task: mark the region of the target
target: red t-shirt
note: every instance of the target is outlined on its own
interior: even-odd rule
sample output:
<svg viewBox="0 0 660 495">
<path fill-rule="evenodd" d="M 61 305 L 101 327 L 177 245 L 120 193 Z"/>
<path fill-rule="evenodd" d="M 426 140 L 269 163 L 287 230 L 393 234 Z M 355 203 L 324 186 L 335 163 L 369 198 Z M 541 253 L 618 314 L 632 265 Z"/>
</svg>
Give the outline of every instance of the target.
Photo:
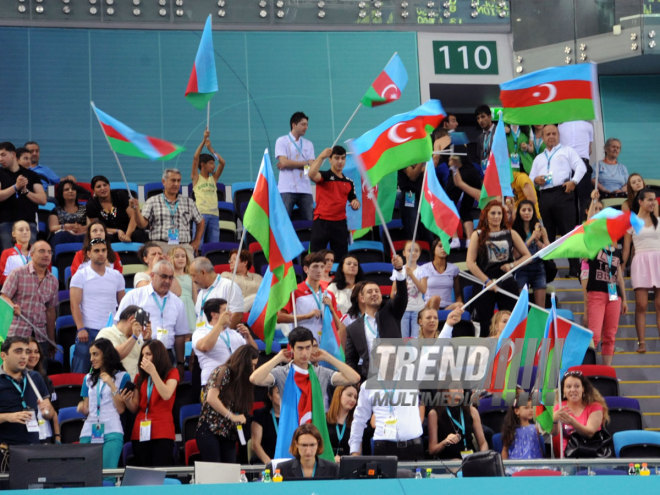
<svg viewBox="0 0 660 495">
<path fill-rule="evenodd" d="M 320 172 L 321 179 L 316 185 L 316 206 L 314 212 L 314 219 L 319 219 L 331 221 L 340 221 L 346 219 L 346 202 L 351 201 L 356 198 L 353 181 L 345 176 L 339 177 L 330 170 Z"/>
<path fill-rule="evenodd" d="M 149 403 L 149 409 L 147 415 L 147 419 L 151 421 L 151 439 L 175 439 L 175 430 L 172 412 L 176 394 L 176 390 L 172 395 L 168 401 L 162 400 L 156 387 L 154 385 Z M 145 415 L 147 404 L 147 388 L 148 380 L 143 380 L 139 393 L 139 409 L 137 413 L 132 433 L 131 440 L 139 441 L 140 422 L 145 420 Z M 177 368 L 172 368 L 164 381 L 174 379 L 179 383 L 179 374 Z M 135 378 L 135 383 L 137 384 L 139 373 Z"/>
<path fill-rule="evenodd" d="M 76 272 L 79 267 L 84 261 L 84 252 L 80 249 L 75 255 L 71 265 L 71 275 L 73 276 Z M 121 263 L 119 255 L 115 253 L 115 261 L 113 265 L 113 268 L 123 274 L 123 267 Z"/>
</svg>

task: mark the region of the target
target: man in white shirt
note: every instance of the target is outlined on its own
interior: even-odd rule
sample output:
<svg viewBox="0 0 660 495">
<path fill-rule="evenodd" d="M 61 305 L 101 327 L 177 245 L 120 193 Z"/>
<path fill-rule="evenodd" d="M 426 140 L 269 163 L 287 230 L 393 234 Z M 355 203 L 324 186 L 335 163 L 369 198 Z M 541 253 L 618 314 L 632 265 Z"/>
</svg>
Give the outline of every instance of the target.
<svg viewBox="0 0 660 495">
<path fill-rule="evenodd" d="M 586 211 L 591 200 L 590 195 L 593 188 L 591 181 L 593 170 L 590 164 L 590 158 L 592 150 L 593 136 L 593 127 L 590 121 L 579 120 L 560 123 L 558 129 L 560 137 L 560 144 L 563 146 L 568 146 L 574 149 L 586 165 L 586 172 L 578 184 L 577 188 L 578 218 L 580 222 L 586 220 Z"/>
<path fill-rule="evenodd" d="M 100 329 L 106 327 L 114 314 L 125 293 L 125 282 L 123 276 L 117 271 L 107 265 L 107 248 L 105 239 L 92 239 L 87 248 L 87 255 L 90 260 L 89 264 L 80 268 L 73 276 L 70 283 L 70 302 L 71 312 L 77 328 L 76 343 L 71 368 L 73 373 L 87 373 L 90 367 L 89 348 L 90 343 L 94 341 Z"/>
<path fill-rule="evenodd" d="M 308 176 L 308 170 L 315 157 L 313 144 L 309 140 L 303 139 L 308 127 L 308 117 L 302 112 L 295 112 L 290 119 L 290 133 L 277 139 L 275 146 L 275 154 L 279 171 L 278 187 L 289 216 L 291 216 L 295 205 L 297 204 L 303 219 L 312 221 L 313 217 L 313 202 L 311 186 Z"/>
<path fill-rule="evenodd" d="M 142 308 L 150 314 L 151 330 L 151 338 L 161 341 L 167 349 L 174 365 L 175 362 L 182 378 L 185 354 L 185 341 L 190 332 L 184 305 L 180 298 L 170 291 L 171 284 L 174 277 L 174 268 L 168 260 L 161 260 L 153 266 L 150 285 L 131 290 L 122 301 L 118 310 L 119 315 L 130 305 L 136 305 Z M 115 315 L 116 322 L 119 316 Z"/>
<path fill-rule="evenodd" d="M 231 313 L 231 317 L 229 327 L 234 329 L 242 321 L 243 315 L 243 297 L 241 289 L 236 283 L 222 277 L 214 272 L 213 265 L 209 259 L 205 257 L 196 257 L 191 264 L 189 273 L 193 281 L 200 288 L 195 305 L 195 312 L 197 316 L 197 327 L 209 322 L 202 309 L 207 300 L 214 298 L 221 298 L 228 302 L 228 308 Z"/>
<path fill-rule="evenodd" d="M 248 344 L 256 349 L 257 345 L 246 326 L 241 324 L 238 325 L 238 331 L 228 328 L 232 315 L 227 309 L 227 304 L 224 299 L 213 298 L 206 301 L 203 308 L 208 323 L 196 329 L 192 338 L 192 345 L 199 362 L 201 373 L 201 385 L 205 386 L 212 371 L 217 367 L 225 363 L 236 350 L 243 345 Z"/>
</svg>

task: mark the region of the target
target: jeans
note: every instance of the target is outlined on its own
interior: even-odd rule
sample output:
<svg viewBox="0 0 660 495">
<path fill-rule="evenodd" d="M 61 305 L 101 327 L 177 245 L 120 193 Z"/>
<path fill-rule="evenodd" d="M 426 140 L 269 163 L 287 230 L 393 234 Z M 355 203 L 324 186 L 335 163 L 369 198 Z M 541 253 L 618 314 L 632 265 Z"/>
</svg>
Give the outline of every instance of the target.
<svg viewBox="0 0 660 495">
<path fill-rule="evenodd" d="M 204 234 L 202 239 L 202 243 L 219 242 L 219 234 L 220 236 L 219 227 L 219 216 L 215 215 L 203 214 L 202 216 L 205 222 L 205 229 Z"/>
<path fill-rule="evenodd" d="M 0 225 L 0 247 L 2 250 L 7 249 L 13 247 L 12 238 L 11 232 L 14 222 L 2 222 Z M 30 245 L 37 241 L 37 225 L 33 222 L 28 222 L 30 226 L 31 234 Z"/>
<path fill-rule="evenodd" d="M 236 460 L 236 441 L 218 435 L 210 431 L 205 423 L 201 423 L 198 427 L 196 434 L 197 445 L 200 451 L 201 460 L 205 462 L 215 462 L 234 463 Z"/>
<path fill-rule="evenodd" d="M 291 219 L 294 207 L 297 204 L 301 214 L 301 218 L 304 220 L 313 220 L 313 198 L 311 194 L 299 193 L 281 193 L 282 199 L 288 214 Z"/>
<path fill-rule="evenodd" d="M 419 334 L 419 325 L 417 319 L 418 311 L 405 311 L 404 315 L 401 321 L 401 330 L 402 338 L 417 338 Z"/>
<path fill-rule="evenodd" d="M 76 373 L 88 373 L 91 365 L 90 361 L 89 350 L 91 344 L 95 339 L 100 329 L 86 329 L 88 336 L 88 341 L 84 343 L 79 342 L 77 338 L 76 339 L 72 361 L 71 366 L 71 372 Z"/>
</svg>

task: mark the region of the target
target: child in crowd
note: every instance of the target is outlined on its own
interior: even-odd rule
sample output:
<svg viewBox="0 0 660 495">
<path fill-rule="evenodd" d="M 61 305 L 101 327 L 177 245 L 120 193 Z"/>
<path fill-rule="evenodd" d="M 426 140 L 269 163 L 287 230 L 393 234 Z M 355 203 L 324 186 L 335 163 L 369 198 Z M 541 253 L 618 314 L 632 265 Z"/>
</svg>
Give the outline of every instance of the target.
<svg viewBox="0 0 660 495">
<path fill-rule="evenodd" d="M 537 428 L 534 422 L 534 409 L 530 398 L 525 404 L 520 404 L 518 396 L 509 408 L 503 422 L 502 433 L 502 459 L 534 459 L 543 458 L 543 450 Z"/>
<path fill-rule="evenodd" d="M 425 307 L 424 296 L 426 289 L 426 279 L 419 279 L 419 268 L 417 264 L 421 253 L 421 248 L 417 242 L 407 241 L 404 247 L 403 255 L 406 261 L 405 267 L 407 275 L 406 284 L 407 282 L 408 303 L 401 324 L 401 332 L 403 338 L 417 338 L 419 334 L 418 313 Z M 391 297 L 396 294 L 396 283 L 393 283 Z"/>
<path fill-rule="evenodd" d="M 190 261 L 188 257 L 187 253 L 183 247 L 175 246 L 169 252 L 169 257 L 174 269 L 174 275 L 181 288 L 181 293 L 180 297 L 184 304 L 186 315 L 190 329 L 196 328 L 196 324 L 195 303 L 194 299 L 196 296 L 197 291 L 193 289 L 193 281 L 189 274 Z"/>
</svg>

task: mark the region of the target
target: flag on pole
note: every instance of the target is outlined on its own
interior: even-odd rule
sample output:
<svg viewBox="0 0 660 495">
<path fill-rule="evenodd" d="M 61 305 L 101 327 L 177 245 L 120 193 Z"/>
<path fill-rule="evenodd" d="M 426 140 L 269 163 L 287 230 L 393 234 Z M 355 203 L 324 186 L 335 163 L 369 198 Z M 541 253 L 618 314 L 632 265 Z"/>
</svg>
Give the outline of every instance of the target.
<svg viewBox="0 0 660 495">
<path fill-rule="evenodd" d="M 601 249 L 615 243 L 624 236 L 631 227 L 637 232 L 643 227 L 643 221 L 633 212 L 625 212 L 609 207 L 598 213 L 576 228 L 570 233 L 539 251 L 536 255 L 546 260 L 561 258 L 584 258 L 593 259 Z"/>
<path fill-rule="evenodd" d="M 218 86 L 213 44 L 212 35 L 212 17 L 210 14 L 206 21 L 190 77 L 185 92 L 185 97 L 192 105 L 198 109 L 203 109 L 218 90 Z"/>
<path fill-rule="evenodd" d="M 361 102 L 364 106 L 373 107 L 386 104 L 399 99 L 408 82 L 408 77 L 407 72 L 397 52 L 395 52 L 385 67 L 369 88 L 361 100 Z"/>
<path fill-rule="evenodd" d="M 437 235 L 441 240 L 444 249 L 448 254 L 450 251 L 450 239 L 456 232 L 460 223 L 460 217 L 455 205 L 449 198 L 437 179 L 432 158 L 426 165 L 422 187 L 422 192 L 420 200 L 420 217 L 421 221 L 429 230 Z"/>
<path fill-rule="evenodd" d="M 595 118 L 594 102 L 596 91 L 596 64 L 585 63 L 574 65 L 547 68 L 519 77 L 507 82 L 500 84 L 500 98 L 503 108 L 504 120 L 510 124 L 523 124 L 527 125 L 544 124 L 578 120 L 591 120 Z"/>
<path fill-rule="evenodd" d="M 117 153 L 140 158 L 144 158 L 154 160 L 170 160 L 180 153 L 185 150 L 185 148 L 161 139 L 138 133 L 131 128 L 97 108 L 94 104 L 91 105 L 107 138 L 111 148 Z"/>
<path fill-rule="evenodd" d="M 319 348 L 328 352 L 329 354 L 343 362 L 345 362 L 345 355 L 341 345 L 339 334 L 334 323 L 332 313 L 330 308 L 328 305 L 324 305 L 322 323 L 322 330 L 319 344 Z M 321 365 L 328 365 L 326 366 L 333 369 L 335 368 L 322 360 Z"/>
<path fill-rule="evenodd" d="M 505 196 L 514 196 L 511 185 L 513 178 L 503 120 L 501 116 L 496 127 L 485 173 L 479 201 L 479 208 L 482 209 L 492 200 L 499 196 L 503 200 Z"/>
<path fill-rule="evenodd" d="M 428 161 L 432 155 L 432 143 L 429 136 L 445 117 L 444 109 L 438 100 L 431 100 L 409 112 L 393 116 L 378 126 L 355 139 L 346 142 L 354 154 L 356 160 L 364 171 L 370 184 L 375 185 L 386 175 L 413 164 Z"/>
<path fill-rule="evenodd" d="M 14 311 L 12 306 L 5 299 L 0 297 L 0 345 L 4 342 L 7 337 L 9 329 L 14 317 Z M 0 359 L 0 364 L 2 363 L 2 359 Z"/>
</svg>

